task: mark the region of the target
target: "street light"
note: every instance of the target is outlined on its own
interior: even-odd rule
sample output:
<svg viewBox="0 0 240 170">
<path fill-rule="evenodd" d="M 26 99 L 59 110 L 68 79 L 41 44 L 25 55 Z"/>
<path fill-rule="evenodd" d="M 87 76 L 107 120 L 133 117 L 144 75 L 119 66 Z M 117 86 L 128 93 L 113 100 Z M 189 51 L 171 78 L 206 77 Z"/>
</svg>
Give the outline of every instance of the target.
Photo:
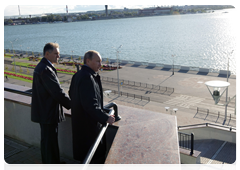
<svg viewBox="0 0 240 170">
<path fill-rule="evenodd" d="M 73 50 L 71 51 L 72 53 L 71 59 L 73 60 L 73 53 L 74 51 Z"/>
<path fill-rule="evenodd" d="M 225 117 L 223 125 L 224 124 L 225 124 L 227 117 L 227 107 L 229 103 L 232 99 L 236 98 L 236 95 L 232 97 L 232 98 L 228 100 L 228 96 L 227 96 L 228 94 L 226 93 L 226 102 L 223 104 L 219 104 L 220 99 L 226 90 L 227 93 L 228 87 L 230 84 L 230 83 L 225 81 L 221 81 L 215 80 L 217 81 L 209 81 L 204 84 L 207 86 L 207 87 L 210 93 L 213 98 L 214 102 L 215 100 L 215 105 L 224 106 L 225 106 Z M 236 105 L 235 106 L 236 108 Z"/>
<path fill-rule="evenodd" d="M 20 45 L 21 51 L 21 55 L 19 56 L 23 55 L 22 52 L 22 45 Z"/>
<path fill-rule="evenodd" d="M 15 52 L 13 56 L 14 60 L 15 73 L 16 75 L 16 70 L 15 57 Z M 12 43 L 10 40 L 10 42 L 12 46 L 12 51 L 14 51 L 13 48 L 13 42 L 17 41 L 19 39 L 15 39 Z"/>
<path fill-rule="evenodd" d="M 121 45 L 116 49 L 117 63 L 117 71 L 118 85 L 118 96 L 120 96 L 120 88 L 119 75 L 119 59 L 118 55 L 120 51 L 118 50 L 123 46 Z"/>
<path fill-rule="evenodd" d="M 174 57 L 177 55 L 172 55 L 173 59 L 173 70 L 172 75 L 174 75 Z"/>
<path fill-rule="evenodd" d="M 228 77 L 229 71 L 229 55 L 225 52 L 223 53 L 227 54 L 228 59 L 227 72 L 227 83 L 228 81 L 229 75 Z M 228 87 L 226 90 L 226 102 L 227 104 L 228 96 Z M 225 116 L 227 113 L 227 106 L 226 104 L 225 111 Z M 232 50 L 230 54 L 231 56 L 234 50 Z M 226 120 L 226 115 L 225 118 Z"/>
</svg>

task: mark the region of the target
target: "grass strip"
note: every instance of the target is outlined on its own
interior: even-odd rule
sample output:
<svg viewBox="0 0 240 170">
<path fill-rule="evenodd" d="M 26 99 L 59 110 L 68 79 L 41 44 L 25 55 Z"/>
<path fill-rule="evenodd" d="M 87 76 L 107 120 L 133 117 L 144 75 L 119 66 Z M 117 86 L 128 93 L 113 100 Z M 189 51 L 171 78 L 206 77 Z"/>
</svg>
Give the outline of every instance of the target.
<svg viewBox="0 0 240 170">
<path fill-rule="evenodd" d="M 8 78 L 18 79 L 17 80 L 28 82 L 31 83 L 34 81 L 26 79 L 19 77 L 14 76 L 12 75 L 4 74 L 4 76 L 8 76 Z M 18 73 L 15 74 L 19 75 L 20 75 L 33 78 L 34 77 L 29 75 Z M 15 72 L 4 70 L 4 72 L 12 73 L 14 74 L 16 73 Z M 60 82 L 61 85 L 63 82 Z"/>
<path fill-rule="evenodd" d="M 22 66 L 32 68 L 36 68 L 33 66 L 29 66 L 31 65 L 35 65 L 37 64 L 33 64 L 21 62 L 15 62 L 16 65 L 18 66 Z M 62 71 L 57 70 L 58 73 L 61 73 L 74 75 L 75 73 L 68 72 Z M 56 67 L 56 69 L 66 70 L 71 71 L 77 71 L 75 70 L 71 70 L 67 69 L 59 68 Z M 11 64 L 14 65 L 14 63 L 13 61 Z"/>
<path fill-rule="evenodd" d="M 4 74 L 4 76 L 6 76 L 10 78 L 17 79 L 18 80 L 27 82 L 32 83 L 32 80 L 25 79 L 20 77 L 17 77 L 13 75 Z M 19 75 L 21 75 L 27 77 L 33 78 L 34 77 L 29 75 L 18 73 L 15 74 Z M 5 72 L 12 73 L 14 74 L 16 73 L 14 72 L 6 70 L 3 71 Z"/>
<path fill-rule="evenodd" d="M 4 57 L 8 58 L 12 58 L 13 55 L 7 54 L 5 54 Z M 29 58 L 27 57 L 23 57 L 25 58 L 19 58 L 22 60 L 29 60 Z"/>
</svg>

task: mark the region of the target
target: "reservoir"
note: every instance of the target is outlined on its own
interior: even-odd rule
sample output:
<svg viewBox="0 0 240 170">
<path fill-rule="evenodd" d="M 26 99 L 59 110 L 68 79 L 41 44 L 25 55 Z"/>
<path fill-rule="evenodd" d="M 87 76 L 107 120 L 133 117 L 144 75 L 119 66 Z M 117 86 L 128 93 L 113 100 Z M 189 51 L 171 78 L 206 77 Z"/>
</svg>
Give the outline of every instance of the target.
<svg viewBox="0 0 240 170">
<path fill-rule="evenodd" d="M 237 21 L 235 8 L 226 10 L 216 10 L 212 13 L 187 14 L 183 15 L 172 15 L 129 18 L 102 20 L 86 21 L 63 23 L 41 24 L 10 26 L 4 26 L 4 49 L 12 49 L 11 40 L 13 43 L 13 49 L 27 51 L 42 52 L 44 45 L 48 42 L 57 42 L 60 46 L 60 53 L 72 55 L 83 56 L 86 51 L 91 50 L 98 50 L 103 58 L 116 59 L 116 49 L 122 44 L 119 55 L 120 60 L 128 60 L 142 62 L 169 64 L 173 64 L 173 59 L 175 65 L 206 68 L 210 68 L 214 71 L 227 70 L 228 57 L 230 58 L 229 63 L 229 70 L 231 70 L 232 74 L 236 74 L 236 67 Z M 233 51 L 232 55 L 229 54 Z"/>
</svg>

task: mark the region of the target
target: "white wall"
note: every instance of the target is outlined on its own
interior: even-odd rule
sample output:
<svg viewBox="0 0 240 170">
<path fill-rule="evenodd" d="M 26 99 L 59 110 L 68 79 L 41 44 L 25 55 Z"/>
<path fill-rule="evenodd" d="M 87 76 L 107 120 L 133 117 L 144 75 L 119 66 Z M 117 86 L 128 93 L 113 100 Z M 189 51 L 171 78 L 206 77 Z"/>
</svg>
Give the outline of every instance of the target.
<svg viewBox="0 0 240 170">
<path fill-rule="evenodd" d="M 4 134 L 10 137 L 14 138 L 32 145 L 40 147 L 40 142 L 41 138 L 40 133 L 40 127 L 39 123 L 35 123 L 31 121 L 31 110 L 30 106 L 24 105 L 6 100 L 4 100 Z M 59 134 L 58 138 L 59 144 L 59 148 L 61 156 L 63 156 L 71 158 L 73 157 L 72 144 L 72 135 L 71 118 L 70 116 L 66 116 L 66 121 L 59 124 Z"/>
</svg>

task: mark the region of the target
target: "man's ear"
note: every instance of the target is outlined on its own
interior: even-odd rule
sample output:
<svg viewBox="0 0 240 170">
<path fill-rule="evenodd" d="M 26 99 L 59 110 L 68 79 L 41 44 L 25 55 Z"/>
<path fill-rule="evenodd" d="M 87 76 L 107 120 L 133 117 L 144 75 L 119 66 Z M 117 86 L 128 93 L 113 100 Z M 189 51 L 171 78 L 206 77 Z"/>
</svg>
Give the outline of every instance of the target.
<svg viewBox="0 0 240 170">
<path fill-rule="evenodd" d="M 49 51 L 46 51 L 45 54 L 45 56 L 48 56 L 49 55 Z"/>
<path fill-rule="evenodd" d="M 87 58 L 86 60 L 86 64 L 89 64 L 90 60 L 90 59 Z"/>
</svg>

